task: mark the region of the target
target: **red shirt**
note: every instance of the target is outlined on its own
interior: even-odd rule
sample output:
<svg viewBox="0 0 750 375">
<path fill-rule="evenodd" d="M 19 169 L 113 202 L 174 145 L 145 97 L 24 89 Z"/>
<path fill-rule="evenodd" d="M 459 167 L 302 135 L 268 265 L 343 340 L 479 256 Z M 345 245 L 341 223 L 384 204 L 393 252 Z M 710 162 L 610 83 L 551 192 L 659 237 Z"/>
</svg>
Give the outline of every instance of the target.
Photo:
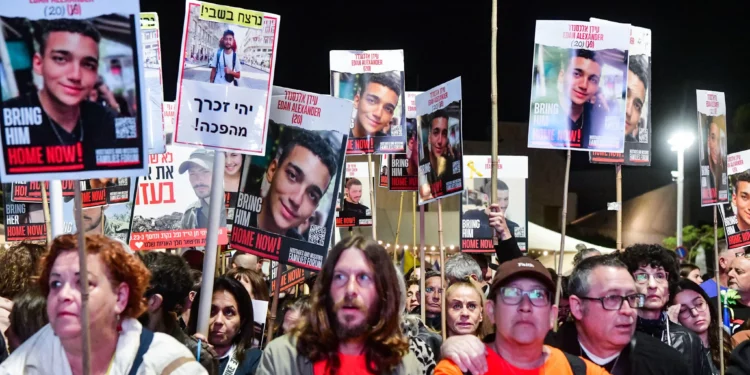
<svg viewBox="0 0 750 375">
<path fill-rule="evenodd" d="M 373 374 L 366 369 L 365 354 L 355 355 L 345 355 L 339 353 L 340 368 L 337 373 L 351 375 L 370 375 Z M 322 360 L 314 363 L 313 367 L 315 375 L 327 375 L 326 370 L 327 360 Z"/>
</svg>

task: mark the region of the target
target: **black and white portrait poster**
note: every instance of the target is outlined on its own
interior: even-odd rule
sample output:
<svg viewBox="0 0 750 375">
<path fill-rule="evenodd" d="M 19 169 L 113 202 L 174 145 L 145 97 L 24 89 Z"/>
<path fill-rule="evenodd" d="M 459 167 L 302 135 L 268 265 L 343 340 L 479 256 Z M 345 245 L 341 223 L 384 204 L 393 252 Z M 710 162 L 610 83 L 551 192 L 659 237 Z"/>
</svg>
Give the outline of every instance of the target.
<svg viewBox="0 0 750 375">
<path fill-rule="evenodd" d="M 140 9 L 138 0 L 92 0 L 84 2 L 6 1 L 0 7 L 0 22 L 5 32 L 0 33 L 0 85 L 3 89 L 0 108 L 2 151 L 0 155 L 0 178 L 3 182 L 61 180 L 137 176 L 146 173 L 148 147 L 145 111 L 147 99 L 144 93 L 143 54 L 138 48 L 142 43 L 140 29 Z"/>
<path fill-rule="evenodd" d="M 700 141 L 698 145 L 699 153 L 701 193 L 701 206 L 709 206 L 728 202 L 727 159 L 727 122 L 725 97 L 723 92 L 696 90 Z"/>
<path fill-rule="evenodd" d="M 418 203 L 422 205 L 443 197 L 461 193 L 464 188 L 462 166 L 463 149 L 462 138 L 462 103 L 461 78 L 459 77 L 438 86 L 421 94 L 416 97 L 419 162 L 418 180 L 419 186 Z"/>
<path fill-rule="evenodd" d="M 462 252 L 479 253 L 495 253 L 493 238 L 494 229 L 489 225 L 489 216 L 492 192 L 491 185 L 492 158 L 488 155 L 464 155 L 464 179 L 466 187 L 461 200 L 461 248 Z M 498 156 L 497 185 L 497 202 L 505 218 L 509 232 L 516 240 L 521 251 L 526 253 L 527 247 L 527 231 L 528 225 L 527 218 L 526 181 L 528 177 L 528 161 L 526 156 Z"/>
<path fill-rule="evenodd" d="M 406 149 L 404 154 L 395 154 L 389 155 L 389 190 L 394 191 L 416 191 L 418 187 L 418 175 L 419 157 L 416 107 L 416 96 L 422 92 L 406 92 Z"/>
</svg>

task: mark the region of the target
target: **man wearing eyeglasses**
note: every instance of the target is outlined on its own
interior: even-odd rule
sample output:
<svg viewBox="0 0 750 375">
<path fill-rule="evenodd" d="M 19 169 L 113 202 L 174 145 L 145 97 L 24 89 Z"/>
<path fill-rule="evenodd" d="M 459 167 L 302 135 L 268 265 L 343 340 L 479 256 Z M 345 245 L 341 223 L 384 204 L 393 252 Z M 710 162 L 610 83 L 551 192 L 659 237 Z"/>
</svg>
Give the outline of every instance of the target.
<svg viewBox="0 0 750 375">
<path fill-rule="evenodd" d="M 558 349 L 544 345 L 544 340 L 557 316 L 557 307 L 553 305 L 551 300 L 555 286 L 549 272 L 536 260 L 526 257 L 521 257 L 501 265 L 491 287 L 486 305 L 487 312 L 491 322 L 495 324 L 497 332 L 493 342 L 486 343 L 485 356 L 487 374 L 509 374 L 533 372 L 541 375 L 550 374 L 607 374 L 604 370 L 587 361 L 575 356 L 564 353 Z M 466 370 L 448 358 L 440 362 L 435 370 L 434 375 L 460 375 Z"/>
<path fill-rule="evenodd" d="M 682 354 L 682 361 L 689 365 L 690 374 L 711 375 L 710 366 L 702 354 L 703 345 L 699 337 L 693 332 L 669 320 L 666 313 L 667 304 L 675 292 L 679 278 L 679 271 L 676 259 L 666 248 L 658 245 L 639 244 L 629 247 L 623 252 L 618 254 L 619 258 L 628 268 L 634 279 L 637 291 L 645 296 L 644 305 L 638 312 L 636 329 L 655 338 L 672 347 Z"/>
</svg>

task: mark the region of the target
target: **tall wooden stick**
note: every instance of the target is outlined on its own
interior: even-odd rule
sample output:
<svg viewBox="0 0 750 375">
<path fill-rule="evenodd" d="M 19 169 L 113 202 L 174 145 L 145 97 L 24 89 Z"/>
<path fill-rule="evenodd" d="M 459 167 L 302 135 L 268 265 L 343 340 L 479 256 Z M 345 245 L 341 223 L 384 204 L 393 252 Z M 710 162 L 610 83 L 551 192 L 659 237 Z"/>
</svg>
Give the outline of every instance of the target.
<svg viewBox="0 0 750 375">
<path fill-rule="evenodd" d="M 412 197 L 413 204 L 412 205 L 412 229 L 413 233 L 412 242 L 412 250 L 415 257 L 419 256 L 418 255 L 416 247 L 417 241 L 417 237 L 416 214 L 416 205 L 417 207 L 416 200 L 416 192 L 413 192 Z M 416 267 L 416 264 L 413 266 Z"/>
<path fill-rule="evenodd" d="M 399 243 L 400 228 L 402 217 L 404 192 L 401 192 L 400 199 L 399 211 L 397 229 L 395 239 L 394 250 L 394 254 L 393 258 L 395 264 L 396 263 L 398 262 L 397 250 L 399 249 L 397 247 Z"/>
<path fill-rule="evenodd" d="M 616 197 L 618 206 L 617 215 L 617 250 L 622 252 L 622 208 L 622 164 L 616 164 Z"/>
<path fill-rule="evenodd" d="M 438 220 L 439 248 L 440 255 L 441 291 L 440 295 L 441 299 L 441 329 L 443 341 L 445 341 L 447 337 L 446 322 L 446 311 L 445 290 L 447 290 L 447 286 L 445 276 L 445 253 L 443 237 L 442 199 L 438 199 Z"/>
<path fill-rule="evenodd" d="M 377 222 L 376 218 L 377 214 L 377 208 L 375 200 L 375 190 L 377 186 L 376 181 L 374 177 L 372 165 L 372 154 L 367 154 L 368 160 L 368 170 L 370 182 L 370 190 L 372 221 L 372 232 L 373 240 L 377 240 L 377 232 L 376 228 Z"/>
<path fill-rule="evenodd" d="M 422 322 L 426 322 L 425 288 L 425 275 L 426 271 L 425 258 L 425 248 L 424 244 L 425 236 L 425 226 L 424 205 L 420 205 L 420 223 L 419 227 L 420 237 L 419 241 L 420 261 L 420 295 L 421 317 Z"/>
<path fill-rule="evenodd" d="M 89 293 L 87 263 L 87 258 L 85 234 L 83 221 L 83 206 L 80 183 L 74 184 L 76 213 L 75 218 L 78 235 L 79 271 L 80 279 L 81 301 L 81 310 L 82 336 L 83 345 L 82 350 L 82 366 L 84 375 L 90 375 L 90 341 L 91 343 L 89 308 Z"/>
<path fill-rule="evenodd" d="M 722 206 L 714 206 L 714 267 L 718 301 L 717 305 L 718 321 L 721 322 L 716 328 L 719 332 L 719 340 L 718 340 L 720 348 L 719 352 L 720 374 L 724 375 L 725 371 L 724 364 L 723 335 L 724 335 L 723 322 L 723 307 L 721 295 L 721 290 L 719 270 L 719 258 L 718 235 L 718 207 L 723 207 Z"/>
<path fill-rule="evenodd" d="M 491 149 L 491 204 L 497 203 L 497 184 L 498 152 L 498 129 L 499 125 L 498 110 L 497 66 L 497 0 L 492 0 L 491 23 L 491 118 L 492 122 Z M 497 234 L 493 229 L 493 242 L 496 246 L 499 242 Z"/>
<path fill-rule="evenodd" d="M 562 220 L 561 227 L 561 231 L 560 252 L 558 260 L 558 271 L 557 269 L 558 276 L 555 295 L 555 305 L 559 305 L 561 291 L 564 257 L 564 252 L 566 232 L 567 209 L 569 177 L 571 157 L 571 151 L 567 150 L 567 156 L 564 183 L 564 190 L 562 212 L 561 216 Z M 558 325 L 556 321 L 554 331 L 557 332 Z"/>
<path fill-rule="evenodd" d="M 45 224 L 47 243 L 48 247 L 52 242 L 52 231 L 50 225 L 50 211 L 46 188 L 45 181 L 40 181 L 41 187 L 41 193 L 43 209 L 43 212 Z"/>
<path fill-rule="evenodd" d="M 276 321 L 276 317 L 278 306 L 281 282 L 282 265 L 277 262 L 276 275 L 274 279 L 274 291 L 272 303 L 268 318 L 267 326 L 267 343 L 273 340 L 273 328 Z"/>
</svg>

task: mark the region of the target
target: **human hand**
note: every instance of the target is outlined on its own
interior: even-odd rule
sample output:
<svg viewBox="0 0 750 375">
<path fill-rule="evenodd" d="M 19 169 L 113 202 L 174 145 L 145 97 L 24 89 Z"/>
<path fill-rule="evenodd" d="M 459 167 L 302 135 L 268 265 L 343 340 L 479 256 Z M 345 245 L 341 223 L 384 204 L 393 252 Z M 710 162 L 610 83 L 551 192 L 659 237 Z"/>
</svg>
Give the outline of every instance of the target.
<svg viewBox="0 0 750 375">
<path fill-rule="evenodd" d="M 453 336 L 446 339 L 441 346 L 441 353 L 443 358 L 447 358 L 454 362 L 460 368 L 462 372 L 469 372 L 474 375 L 482 375 L 488 372 L 488 367 L 486 357 L 486 348 L 480 339 L 472 335 L 463 335 L 461 336 Z"/>
<path fill-rule="evenodd" d="M 502 211 L 501 213 L 499 204 L 495 203 L 490 206 L 489 219 L 489 225 L 496 230 L 501 240 L 504 241 L 510 239 L 512 236 L 506 222 L 505 215 Z"/>
</svg>

